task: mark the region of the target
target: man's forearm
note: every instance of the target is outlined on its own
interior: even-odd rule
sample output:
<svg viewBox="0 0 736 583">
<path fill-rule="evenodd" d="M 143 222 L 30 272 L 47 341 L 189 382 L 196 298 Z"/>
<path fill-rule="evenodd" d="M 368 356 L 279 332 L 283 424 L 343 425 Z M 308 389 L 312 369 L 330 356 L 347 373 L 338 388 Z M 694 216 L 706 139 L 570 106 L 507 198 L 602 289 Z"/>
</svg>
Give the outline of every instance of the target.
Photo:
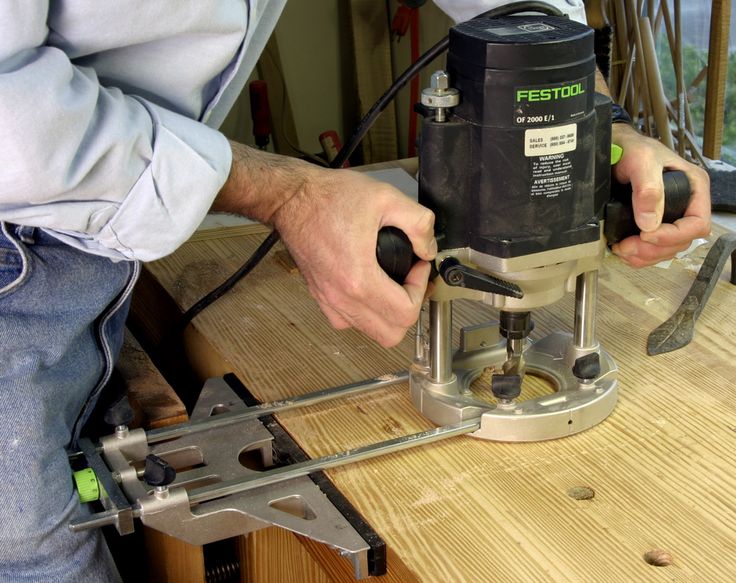
<svg viewBox="0 0 736 583">
<path fill-rule="evenodd" d="M 278 209 L 291 198 L 306 191 L 310 176 L 314 168 L 307 163 L 295 158 L 277 155 L 255 149 L 239 143 L 231 141 L 232 155 L 232 164 L 228 179 L 220 191 L 212 206 L 212 211 L 236 213 L 264 223 L 270 223 Z"/>
</svg>

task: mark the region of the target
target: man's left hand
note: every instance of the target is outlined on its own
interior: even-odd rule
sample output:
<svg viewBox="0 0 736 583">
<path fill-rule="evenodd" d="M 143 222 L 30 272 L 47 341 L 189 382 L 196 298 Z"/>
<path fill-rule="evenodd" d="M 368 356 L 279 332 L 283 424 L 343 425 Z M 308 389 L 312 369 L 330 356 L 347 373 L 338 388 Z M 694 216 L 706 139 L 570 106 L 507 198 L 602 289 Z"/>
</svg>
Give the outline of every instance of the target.
<svg viewBox="0 0 736 583">
<path fill-rule="evenodd" d="M 613 142 L 623 147 L 623 158 L 613 167 L 613 176 L 619 183 L 631 183 L 633 208 L 636 222 L 642 233 L 627 238 L 612 246 L 612 251 L 628 264 L 634 267 L 643 267 L 671 258 L 677 253 L 688 248 L 694 239 L 707 236 L 710 232 L 711 216 L 710 184 L 708 174 L 701 168 L 688 162 L 658 141 L 640 134 L 633 128 L 625 124 L 613 124 Z M 681 170 L 686 174 L 691 186 L 691 199 L 683 217 L 670 224 L 661 222 L 664 209 L 664 193 L 662 175 L 664 170 Z"/>
</svg>

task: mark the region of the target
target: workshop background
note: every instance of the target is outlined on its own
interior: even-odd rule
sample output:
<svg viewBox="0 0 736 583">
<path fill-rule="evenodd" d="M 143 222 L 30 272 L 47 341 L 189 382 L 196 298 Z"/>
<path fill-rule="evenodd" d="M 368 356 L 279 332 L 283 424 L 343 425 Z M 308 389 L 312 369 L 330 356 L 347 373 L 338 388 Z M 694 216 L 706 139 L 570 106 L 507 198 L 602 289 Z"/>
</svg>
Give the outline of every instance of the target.
<svg viewBox="0 0 736 583">
<path fill-rule="evenodd" d="M 415 52 L 421 54 L 447 34 L 452 21 L 429 0 L 418 10 L 407 9 L 396 2 L 318 0 L 310 1 L 298 0 L 287 3 L 282 16 L 253 76 L 267 81 L 274 136 L 269 149 L 281 153 L 301 155 L 303 151 L 313 156 L 322 152 L 319 135 L 330 130 L 336 131 L 341 141 L 345 141 L 363 114 L 389 86 L 395 77 L 410 65 L 412 53 L 412 37 L 416 38 Z M 383 113 L 363 144 L 357 159 L 366 163 L 397 159 L 408 155 L 408 140 L 411 85 L 407 86 Z M 229 137 L 254 145 L 249 94 L 245 90 L 222 128 Z M 423 70 L 416 85 L 419 89 L 428 86 L 430 74 L 444 62 L 442 56 Z"/>
<path fill-rule="evenodd" d="M 289 2 L 252 78 L 266 80 L 270 106 L 272 135 L 269 150 L 303 157 L 324 155 L 319 135 L 333 130 L 344 143 L 362 116 L 390 84 L 417 57 L 445 35 L 452 21 L 431 2 L 310 0 Z M 610 39 L 611 66 L 610 76 L 614 98 L 621 100 L 645 132 L 660 138 L 655 119 L 664 110 L 669 128 L 661 133 L 664 140 L 692 160 L 704 164 L 704 158 L 736 164 L 736 34 L 730 34 L 736 25 L 736 15 L 730 11 L 730 2 L 703 0 L 657 2 L 636 0 L 592 0 L 585 3 L 590 22 Z M 381 162 L 414 155 L 409 134 L 412 117 L 410 96 L 428 85 L 431 73 L 443 64 L 442 56 L 423 70 L 413 88 L 408 84 L 382 114 L 353 159 L 359 163 Z M 245 90 L 222 128 L 229 137 L 255 146 L 249 95 Z M 675 23 L 675 3 L 681 12 L 681 24 Z M 687 130 L 679 137 L 678 128 Z"/>
</svg>

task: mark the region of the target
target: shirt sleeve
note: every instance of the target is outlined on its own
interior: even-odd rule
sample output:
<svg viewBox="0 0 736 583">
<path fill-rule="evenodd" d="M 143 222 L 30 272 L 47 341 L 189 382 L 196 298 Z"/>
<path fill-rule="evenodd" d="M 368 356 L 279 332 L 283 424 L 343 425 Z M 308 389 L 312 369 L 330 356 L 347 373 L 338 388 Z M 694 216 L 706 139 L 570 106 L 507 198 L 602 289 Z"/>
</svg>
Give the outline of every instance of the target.
<svg viewBox="0 0 736 583">
<path fill-rule="evenodd" d="M 511 3 L 507 0 L 434 0 L 435 4 L 456 22 L 462 22 L 470 19 L 483 12 Z M 548 3 L 554 6 L 562 11 L 572 19 L 586 24 L 586 18 L 584 0 L 544 0 Z"/>
<path fill-rule="evenodd" d="M 92 68 L 75 66 L 62 50 L 46 45 L 48 0 L 11 0 L 0 3 L 0 220 L 41 227 L 72 245 L 92 253 L 118 259 L 155 260 L 173 251 L 196 229 L 228 175 L 231 162 L 229 144 L 224 136 L 212 128 L 115 88 L 102 86 Z"/>
</svg>

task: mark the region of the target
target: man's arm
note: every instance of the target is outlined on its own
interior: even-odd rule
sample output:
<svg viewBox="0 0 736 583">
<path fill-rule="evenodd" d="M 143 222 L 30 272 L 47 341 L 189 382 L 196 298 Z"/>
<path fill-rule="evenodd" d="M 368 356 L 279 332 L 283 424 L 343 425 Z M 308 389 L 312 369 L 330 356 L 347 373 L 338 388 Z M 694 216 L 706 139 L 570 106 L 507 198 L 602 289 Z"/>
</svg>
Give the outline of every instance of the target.
<svg viewBox="0 0 736 583">
<path fill-rule="evenodd" d="M 0 3 L 0 220 L 45 228 L 67 243 L 93 253 L 120 259 L 153 260 L 171 252 L 195 230 L 227 176 L 230 166 L 230 147 L 223 135 L 201 123 L 100 82 L 93 68 L 76 66 L 62 50 L 46 44 L 50 32 L 47 23 L 50 7 L 48 0 L 14 0 Z"/>
<path fill-rule="evenodd" d="M 379 182 L 364 174 L 348 170 L 327 170 L 296 159 L 263 152 L 237 143 L 231 143 L 233 159 L 230 175 L 215 201 L 213 210 L 238 213 L 275 226 L 289 249 L 308 285 L 310 291 L 333 326 L 340 329 L 355 327 L 387 347 L 397 344 L 416 320 L 424 298 L 430 273 L 429 260 L 434 259 L 437 249 L 433 234 L 434 217 L 432 212 L 416 203 L 389 184 Z M 392 281 L 378 265 L 375 254 L 377 231 L 384 226 L 395 226 L 405 232 L 411 241 L 416 255 L 423 260 L 414 265 L 402 286 Z"/>
<path fill-rule="evenodd" d="M 49 0 L 17 0 L 0 5 L 0 220 L 45 228 L 66 242 L 90 252 L 119 259 L 153 260 L 171 252 L 192 233 L 214 201 L 214 209 L 234 212 L 275 224 L 300 267 L 312 292 L 332 323 L 339 327 L 356 326 L 386 346 L 397 343 L 416 320 L 428 281 L 429 265 L 422 261 L 412 269 L 403 287 L 390 280 L 378 265 L 375 256 L 376 234 L 383 225 L 394 225 L 408 234 L 419 257 L 433 258 L 433 215 L 395 189 L 356 172 L 323 170 L 295 159 L 272 155 L 229 143 L 222 134 L 197 121 L 100 82 L 93 68 L 76 66 L 65 52 L 47 44 Z"/>
</svg>

